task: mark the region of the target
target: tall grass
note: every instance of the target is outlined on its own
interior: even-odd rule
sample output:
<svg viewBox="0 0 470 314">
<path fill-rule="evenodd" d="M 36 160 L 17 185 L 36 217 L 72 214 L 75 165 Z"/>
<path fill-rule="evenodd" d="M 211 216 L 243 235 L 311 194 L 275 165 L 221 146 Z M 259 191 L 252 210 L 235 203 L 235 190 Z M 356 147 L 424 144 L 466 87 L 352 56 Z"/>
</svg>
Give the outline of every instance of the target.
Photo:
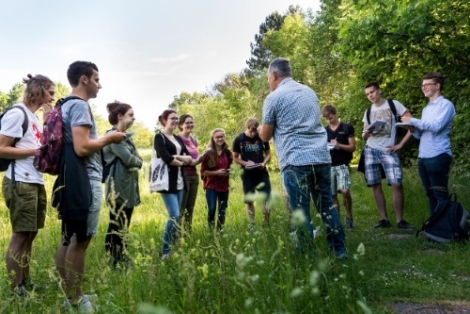
<svg viewBox="0 0 470 314">
<path fill-rule="evenodd" d="M 135 263 L 131 269 L 112 269 L 104 248 L 104 239 L 109 218 L 107 208 L 103 205 L 99 233 L 88 249 L 84 287 L 86 294 L 97 293 L 100 313 L 371 313 L 391 313 L 390 302 L 399 301 L 428 302 L 466 300 L 470 286 L 470 273 L 468 269 L 468 247 L 457 244 L 447 245 L 432 244 L 421 238 L 415 238 L 413 233 L 393 228 L 385 230 L 374 230 L 370 227 L 379 219 L 370 188 L 365 187 L 363 177 L 354 171 L 352 192 L 355 229 L 347 233 L 348 260 L 338 262 L 327 248 L 323 227 L 318 216 L 313 217 L 315 224 L 321 231 L 317 238 L 315 251 L 303 255 L 297 254 L 289 235 L 285 208 L 281 195 L 279 174 L 271 173 L 271 180 L 275 191 L 270 226 L 262 226 L 262 213 L 257 206 L 257 230 L 250 234 L 243 202 L 241 180 L 237 175 L 232 178 L 225 230 L 221 233 L 212 232 L 207 228 L 205 198 L 201 187 L 196 206 L 192 234 L 184 234 L 168 260 L 160 260 L 163 228 L 167 218 L 166 210 L 159 194 L 149 194 L 147 181 L 148 163 L 141 174 L 142 204 L 135 209 L 130 228 L 128 251 Z M 35 243 L 31 269 L 33 279 L 45 287 L 44 291 L 32 293 L 31 298 L 21 301 L 11 296 L 4 264 L 0 268 L 0 313 L 60 313 L 64 297 L 54 265 L 54 256 L 60 234 L 60 226 L 55 209 L 49 208 L 45 229 L 41 230 Z M 417 227 L 428 217 L 427 203 L 415 168 L 405 172 L 405 218 Z M 0 251 L 5 252 L 11 233 L 8 211 L 0 199 Z M 469 193 L 464 184 L 454 180 L 450 188 L 459 194 L 459 199 L 469 208 Z M 390 189 L 384 186 L 390 219 L 394 222 Z M 53 178 L 47 178 L 47 187 L 50 192 Z"/>
</svg>

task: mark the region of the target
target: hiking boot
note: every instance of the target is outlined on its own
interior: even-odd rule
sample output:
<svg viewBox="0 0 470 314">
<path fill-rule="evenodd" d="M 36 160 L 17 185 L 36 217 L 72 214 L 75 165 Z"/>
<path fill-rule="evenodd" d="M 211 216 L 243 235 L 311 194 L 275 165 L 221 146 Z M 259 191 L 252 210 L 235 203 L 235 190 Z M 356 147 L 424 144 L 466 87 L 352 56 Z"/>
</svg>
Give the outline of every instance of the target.
<svg viewBox="0 0 470 314">
<path fill-rule="evenodd" d="M 410 230 L 414 229 L 414 227 L 410 224 L 404 220 L 401 220 L 401 221 L 397 223 L 397 227 L 401 229 Z"/>
<path fill-rule="evenodd" d="M 380 219 L 382 220 L 379 220 L 377 224 L 372 227 L 374 228 L 390 228 L 391 226 L 391 225 L 390 221 L 385 219 Z"/>
<path fill-rule="evenodd" d="M 351 218 L 346 217 L 345 220 L 345 228 L 349 230 L 353 229 L 353 219 Z"/>
</svg>

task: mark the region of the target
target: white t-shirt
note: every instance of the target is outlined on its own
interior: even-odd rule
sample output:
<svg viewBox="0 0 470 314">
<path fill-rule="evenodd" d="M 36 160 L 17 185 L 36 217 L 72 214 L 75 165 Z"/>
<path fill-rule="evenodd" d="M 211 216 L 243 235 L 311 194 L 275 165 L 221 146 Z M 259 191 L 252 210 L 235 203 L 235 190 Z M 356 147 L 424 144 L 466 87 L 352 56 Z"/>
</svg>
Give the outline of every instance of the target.
<svg viewBox="0 0 470 314">
<path fill-rule="evenodd" d="M 28 118 L 29 124 L 28 128 L 24 136 L 22 126 L 25 117 L 23 112 L 19 109 L 12 109 L 7 112 L 2 119 L 0 134 L 15 138 L 22 138 L 16 143 L 15 147 L 20 148 L 25 148 L 30 149 L 39 147 L 43 129 L 38 117 L 27 108 L 23 103 L 19 103 L 14 106 L 22 106 L 26 113 Z M 35 169 L 33 165 L 34 156 L 30 156 L 23 159 L 17 159 L 15 162 L 15 180 L 20 182 L 44 184 L 43 178 L 43 174 Z M 7 178 L 11 179 L 11 163 L 5 174 Z"/>
<path fill-rule="evenodd" d="M 371 134 L 367 141 L 367 146 L 371 148 L 383 151 L 387 150 L 388 147 L 395 145 L 396 129 L 395 124 L 395 120 L 387 100 L 385 99 L 383 104 L 379 106 L 373 105 L 371 106 L 370 119 L 370 124 L 374 123 L 377 120 L 381 120 L 386 123 L 381 127 L 377 133 Z M 407 108 L 397 100 L 393 100 L 396 108 L 397 114 L 401 116 L 407 111 Z M 363 117 L 363 122 L 368 124 L 367 115 L 367 110 L 366 110 Z"/>
<path fill-rule="evenodd" d="M 177 186 L 177 190 L 180 190 L 184 188 L 184 183 L 181 170 L 181 167 L 178 167 Z M 178 155 L 180 155 L 182 150 L 182 148 L 178 141 L 176 139 L 172 139 L 171 142 L 176 146 L 177 154 Z"/>
</svg>

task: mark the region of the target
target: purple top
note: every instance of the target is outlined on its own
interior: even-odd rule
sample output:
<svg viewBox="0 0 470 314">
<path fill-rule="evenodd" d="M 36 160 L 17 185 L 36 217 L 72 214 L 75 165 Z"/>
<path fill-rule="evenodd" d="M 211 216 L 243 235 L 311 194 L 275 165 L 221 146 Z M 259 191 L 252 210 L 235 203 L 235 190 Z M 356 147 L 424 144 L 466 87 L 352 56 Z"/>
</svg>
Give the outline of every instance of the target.
<svg viewBox="0 0 470 314">
<path fill-rule="evenodd" d="M 199 153 L 197 149 L 198 144 L 196 140 L 191 136 L 190 139 L 185 139 L 182 135 L 178 135 L 185 145 L 186 147 L 193 159 L 197 159 L 199 157 Z M 183 171 L 186 176 L 190 175 L 191 176 L 197 176 L 197 170 L 195 166 L 183 166 Z"/>
</svg>

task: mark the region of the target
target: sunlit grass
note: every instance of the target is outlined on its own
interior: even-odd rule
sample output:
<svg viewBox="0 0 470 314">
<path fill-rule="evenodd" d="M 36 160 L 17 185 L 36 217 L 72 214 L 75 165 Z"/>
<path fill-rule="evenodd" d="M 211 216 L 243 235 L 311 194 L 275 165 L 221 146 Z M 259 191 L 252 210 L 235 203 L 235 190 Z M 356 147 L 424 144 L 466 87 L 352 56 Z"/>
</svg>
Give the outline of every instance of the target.
<svg viewBox="0 0 470 314">
<path fill-rule="evenodd" d="M 273 187 L 277 192 L 272 205 L 270 226 L 263 226 L 260 207 L 256 208 L 257 229 L 250 234 L 243 202 L 241 181 L 238 175 L 232 178 L 225 230 L 222 234 L 212 232 L 207 228 L 205 198 L 201 187 L 196 206 L 192 233 L 184 235 L 174 249 L 171 258 L 164 261 L 160 260 L 163 228 L 167 218 L 167 213 L 159 194 L 149 194 L 147 181 L 148 165 L 141 172 L 142 205 L 135 209 L 130 228 L 128 251 L 134 262 L 133 268 L 112 270 L 104 250 L 104 237 L 107 229 L 108 211 L 103 204 L 99 233 L 88 249 L 84 292 L 98 294 L 99 313 L 238 313 L 368 313 L 389 313 L 391 302 L 402 300 L 422 302 L 441 300 L 465 300 L 469 292 L 468 247 L 459 245 L 436 245 L 394 227 L 386 230 L 374 230 L 370 227 L 379 219 L 372 197 L 372 191 L 364 185 L 363 178 L 354 171 L 352 192 L 355 229 L 347 233 L 348 260 L 339 262 L 327 249 L 323 227 L 315 241 L 315 251 L 300 255 L 296 253 L 289 231 L 278 174 L 271 173 Z M 59 287 L 54 265 L 54 256 L 60 233 L 60 226 L 55 209 L 49 208 L 45 229 L 41 231 L 35 243 L 32 265 L 32 277 L 46 288 L 43 292 L 34 293 L 30 299 L 21 302 L 11 297 L 4 265 L 0 269 L 1 278 L 0 313 L 59 313 L 64 296 Z M 410 169 L 405 176 L 405 219 L 417 227 L 427 218 L 427 204 L 415 169 Z M 0 251 L 5 252 L 11 232 L 7 210 L 2 202 L 0 216 Z M 395 220 L 391 204 L 390 189 L 384 186 L 390 220 Z M 469 192 L 456 183 L 451 186 L 456 189 L 465 205 Z M 319 218 L 313 214 L 315 226 L 321 227 Z M 52 179 L 48 178 L 47 183 L 49 192 Z"/>
</svg>

